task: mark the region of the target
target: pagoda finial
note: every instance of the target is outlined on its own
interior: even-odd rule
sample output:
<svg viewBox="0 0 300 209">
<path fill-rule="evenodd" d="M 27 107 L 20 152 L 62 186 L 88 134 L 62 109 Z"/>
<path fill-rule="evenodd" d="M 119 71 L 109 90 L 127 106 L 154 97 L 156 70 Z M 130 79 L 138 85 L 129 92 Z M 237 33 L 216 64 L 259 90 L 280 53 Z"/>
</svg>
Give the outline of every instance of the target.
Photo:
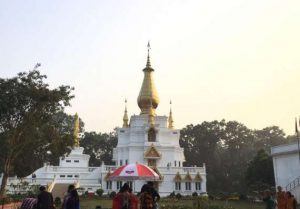
<svg viewBox="0 0 300 209">
<path fill-rule="evenodd" d="M 169 113 L 168 124 L 169 122 L 168 127 L 169 129 L 173 129 L 174 127 L 174 122 L 172 114 L 172 101 L 170 101 L 170 112 Z"/>
<path fill-rule="evenodd" d="M 125 107 L 123 119 L 123 128 L 128 128 L 129 126 L 128 121 L 127 106 L 127 99 L 125 99 Z"/>
<path fill-rule="evenodd" d="M 148 50 L 147 61 L 146 67 L 151 67 L 150 58 L 150 49 L 151 49 L 150 45 L 150 41 L 149 40 L 147 46 Z"/>
<path fill-rule="evenodd" d="M 79 147 L 80 145 L 79 141 L 79 137 L 80 127 L 78 114 L 76 113 L 74 117 L 74 129 L 73 133 L 74 147 Z"/>
<path fill-rule="evenodd" d="M 145 68 L 143 69 L 144 75 L 143 83 L 142 84 L 138 98 L 138 106 L 139 106 L 141 110 L 141 114 L 144 115 L 149 114 L 150 111 L 154 111 L 154 114 L 159 103 L 159 99 L 156 88 L 155 87 L 153 76 L 154 69 L 151 67 L 150 60 L 150 42 L 148 42 L 148 46 L 147 44 L 148 50 L 147 63 Z"/>
</svg>

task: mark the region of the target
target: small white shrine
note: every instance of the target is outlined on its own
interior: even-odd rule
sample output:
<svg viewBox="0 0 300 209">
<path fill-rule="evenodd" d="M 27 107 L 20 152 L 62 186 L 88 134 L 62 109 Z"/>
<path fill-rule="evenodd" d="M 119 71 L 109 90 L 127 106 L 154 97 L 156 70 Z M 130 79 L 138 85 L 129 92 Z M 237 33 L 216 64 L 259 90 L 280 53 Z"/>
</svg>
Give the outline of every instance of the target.
<svg viewBox="0 0 300 209">
<path fill-rule="evenodd" d="M 277 146 L 272 147 L 271 149 L 271 153 L 273 160 L 274 174 L 276 187 L 280 186 L 286 191 L 290 191 L 296 198 L 299 203 L 300 201 L 300 160 L 298 143 L 293 143 L 291 144 L 285 144 Z"/>
<path fill-rule="evenodd" d="M 74 183 L 84 191 L 94 192 L 99 188 L 103 189 L 104 193 L 117 192 L 124 182 L 110 180 L 109 176 L 117 167 L 125 164 L 138 162 L 152 167 L 159 175 L 159 180 L 155 181 L 155 185 L 161 196 L 166 196 L 173 192 L 185 195 L 191 195 L 195 192 L 202 195 L 206 195 L 206 172 L 205 165 L 202 167 L 184 167 L 183 164 L 185 162 L 184 151 L 179 144 L 180 130 L 175 128 L 171 108 L 168 116 L 158 116 L 155 111 L 159 104 L 159 98 L 154 83 L 153 75 L 154 69 L 150 66 L 149 47 L 146 67 L 143 69 L 144 77 L 140 92 L 137 101 L 141 111 L 139 115 L 132 115 L 129 121 L 126 105 L 123 120 L 123 127 L 118 129 L 118 142 L 117 147 L 113 149 L 113 159 L 117 165 L 105 165 L 103 164 L 99 167 L 88 167 L 89 156 L 84 154 L 84 149 L 79 146 L 78 132 L 79 123 L 78 116 L 76 116 L 75 127 L 75 146 L 68 156 L 60 158 L 59 166 L 54 166 L 46 164 L 41 168 L 34 172 L 35 178 L 32 174 L 26 178 L 28 182 L 37 184 L 48 185 L 49 190 L 57 193 L 61 193 L 58 188 L 64 186 L 64 190 L 68 184 Z M 139 192 L 145 181 L 136 181 L 134 182 L 129 182 L 135 193 Z M 9 186 L 13 179 L 9 179 Z"/>
</svg>

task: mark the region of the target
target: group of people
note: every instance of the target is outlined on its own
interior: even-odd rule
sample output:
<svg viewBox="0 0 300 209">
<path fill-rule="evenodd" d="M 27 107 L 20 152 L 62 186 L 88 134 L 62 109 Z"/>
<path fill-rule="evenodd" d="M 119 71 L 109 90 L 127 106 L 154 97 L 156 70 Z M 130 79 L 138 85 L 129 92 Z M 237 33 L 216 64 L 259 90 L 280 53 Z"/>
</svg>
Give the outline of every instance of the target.
<svg viewBox="0 0 300 209">
<path fill-rule="evenodd" d="M 39 187 L 40 192 L 36 198 L 32 195 L 31 195 L 27 198 L 25 198 L 22 202 L 20 209 L 55 209 L 55 207 L 52 194 L 46 190 L 47 189 L 43 186 Z M 64 197 L 64 198 L 61 209 L 80 209 L 79 198 L 77 191 L 74 185 L 69 185 L 67 193 Z"/>
<path fill-rule="evenodd" d="M 158 204 L 156 203 L 160 200 L 160 196 L 154 187 L 153 182 L 147 182 L 149 183 L 143 185 L 140 192 L 139 199 L 132 193 L 132 190 L 127 183 L 124 184 L 113 200 L 113 202 L 112 209 L 158 209 Z"/>
<path fill-rule="evenodd" d="M 292 193 L 288 191 L 288 192 L 283 191 L 281 186 L 278 186 L 277 188 L 276 197 L 277 198 L 273 199 L 271 191 L 267 190 L 264 193 L 264 200 L 266 204 L 266 209 L 273 209 L 277 207 L 279 209 L 296 209 L 297 207 L 297 202 L 295 198 L 292 194 Z"/>
</svg>

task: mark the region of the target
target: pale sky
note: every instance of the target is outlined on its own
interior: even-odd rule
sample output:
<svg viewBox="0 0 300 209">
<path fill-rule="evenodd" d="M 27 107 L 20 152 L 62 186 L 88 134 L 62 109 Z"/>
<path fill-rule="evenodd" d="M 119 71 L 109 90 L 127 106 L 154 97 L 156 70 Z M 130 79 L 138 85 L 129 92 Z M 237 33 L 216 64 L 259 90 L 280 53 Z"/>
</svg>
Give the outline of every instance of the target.
<svg viewBox="0 0 300 209">
<path fill-rule="evenodd" d="M 42 64 L 40 71 L 48 76 L 47 80 L 53 87 L 64 84 L 74 86 L 76 98 L 72 102 L 72 107 L 66 109 L 69 114 L 78 113 L 85 123 L 85 130 L 90 131 L 105 132 L 112 131 L 114 127 L 122 125 L 125 97 L 128 101 L 128 111 L 130 115 L 139 113 L 137 98 L 143 79 L 143 69 L 146 63 L 147 41 L 151 41 L 151 62 L 155 71 L 154 78 L 161 101 L 157 110 L 158 115 L 168 115 L 170 98 L 173 103 L 172 108 L 176 128 L 182 128 L 191 123 L 196 124 L 206 121 L 226 119 L 238 121 L 253 129 L 259 129 L 276 124 L 288 134 L 294 134 L 294 118 L 300 115 L 300 100 L 299 96 L 300 82 L 300 0 L 179 0 L 161 1 L 122 0 L 116 1 L 92 0 L 0 0 L 0 77 L 11 77 L 22 71 L 32 69 L 38 61 Z"/>
</svg>

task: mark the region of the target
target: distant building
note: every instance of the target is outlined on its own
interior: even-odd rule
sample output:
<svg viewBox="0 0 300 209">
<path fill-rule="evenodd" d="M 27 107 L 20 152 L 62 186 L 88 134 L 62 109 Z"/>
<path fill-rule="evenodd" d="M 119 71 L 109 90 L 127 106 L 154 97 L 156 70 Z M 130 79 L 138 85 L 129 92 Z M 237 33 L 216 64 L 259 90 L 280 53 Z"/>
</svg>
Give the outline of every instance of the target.
<svg viewBox="0 0 300 209">
<path fill-rule="evenodd" d="M 298 144 L 296 143 L 292 143 L 294 144 L 287 144 L 276 146 L 271 148 L 271 153 L 273 160 L 274 173 L 276 186 L 281 186 L 285 191 L 289 191 L 293 193 L 297 199 L 298 202 L 300 202 L 300 165 L 298 149 Z"/>
<path fill-rule="evenodd" d="M 162 197 L 166 196 L 173 192 L 185 195 L 192 195 L 195 191 L 199 194 L 206 194 L 206 172 L 205 165 L 202 167 L 184 167 L 183 164 L 185 162 L 184 151 L 179 144 L 180 130 L 174 128 L 174 122 L 171 108 L 168 116 L 158 116 L 155 111 L 159 103 L 159 98 L 154 84 L 153 75 L 154 69 L 150 66 L 149 47 L 146 67 L 143 69 L 144 77 L 140 92 L 138 98 L 138 105 L 141 110 L 140 114 L 131 116 L 129 121 L 126 105 L 124 113 L 122 128 L 118 128 L 118 142 L 117 147 L 113 149 L 113 159 L 116 163 L 116 166 L 102 164 L 100 167 L 88 167 L 89 156 L 83 153 L 84 149 L 80 146 L 78 137 L 79 125 L 78 116 L 76 116 L 74 137 L 75 141 L 75 146 L 68 156 L 60 158 L 59 166 L 53 166 L 45 164 L 45 166 L 35 171 L 34 183 L 44 185 L 48 185 L 49 189 L 60 196 L 65 191 L 68 184 L 74 183 L 84 191 L 95 192 L 98 188 L 102 188 L 106 194 L 114 191 L 118 191 L 124 182 L 110 180 L 110 174 L 119 166 L 126 164 L 138 162 L 152 167 L 159 175 L 159 180 L 155 181 L 155 185 Z M 133 188 L 133 192 L 139 192 L 145 181 L 128 182 Z M 32 174 L 24 179 L 29 182 L 32 182 Z M 13 190 L 9 186 L 14 179 L 9 179 L 8 184 L 8 189 Z"/>
</svg>

